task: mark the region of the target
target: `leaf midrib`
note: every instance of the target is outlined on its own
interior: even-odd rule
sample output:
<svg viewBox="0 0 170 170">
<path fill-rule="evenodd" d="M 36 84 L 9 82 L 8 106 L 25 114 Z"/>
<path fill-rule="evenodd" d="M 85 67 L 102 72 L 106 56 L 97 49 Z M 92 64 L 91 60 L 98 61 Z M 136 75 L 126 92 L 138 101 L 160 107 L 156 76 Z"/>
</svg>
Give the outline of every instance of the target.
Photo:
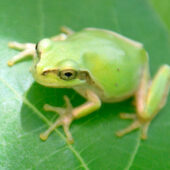
<svg viewBox="0 0 170 170">
<path fill-rule="evenodd" d="M 37 108 L 33 105 L 32 104 L 26 97 L 22 97 L 7 81 L 0 77 L 0 81 L 7 87 L 10 89 L 13 94 L 15 94 L 17 100 L 20 100 L 30 108 L 32 109 L 34 113 L 35 113 L 49 126 L 53 123 L 49 121 Z M 71 151 L 80 163 L 82 167 L 86 170 L 89 170 L 87 163 L 85 162 L 83 158 L 80 154 L 71 144 L 67 143 L 67 139 L 66 138 L 58 129 L 55 129 L 55 131 L 61 138 L 66 144 L 67 146 Z"/>
</svg>

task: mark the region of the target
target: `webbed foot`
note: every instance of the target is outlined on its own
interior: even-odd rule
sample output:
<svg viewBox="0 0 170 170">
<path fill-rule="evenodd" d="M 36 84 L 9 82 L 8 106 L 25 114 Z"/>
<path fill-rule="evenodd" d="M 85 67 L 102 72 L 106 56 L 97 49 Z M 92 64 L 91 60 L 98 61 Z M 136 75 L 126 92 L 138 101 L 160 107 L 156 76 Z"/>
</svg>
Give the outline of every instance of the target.
<svg viewBox="0 0 170 170">
<path fill-rule="evenodd" d="M 9 65 L 7 66 L 12 66 L 17 62 L 23 59 L 28 57 L 29 56 L 34 56 L 35 52 L 35 47 L 36 45 L 32 43 L 23 43 L 13 42 L 9 42 L 8 45 L 9 48 L 15 49 L 21 51 L 20 53 L 19 53 L 9 60 L 7 64 Z"/>
<path fill-rule="evenodd" d="M 69 99 L 67 96 L 64 96 L 64 99 L 66 103 L 66 108 L 56 107 L 46 104 L 44 106 L 44 110 L 49 111 L 53 111 L 58 113 L 59 114 L 59 118 L 57 118 L 57 119 L 45 132 L 40 134 L 40 138 L 43 140 L 46 140 L 51 132 L 56 128 L 60 126 L 63 126 L 63 128 L 67 138 L 67 140 L 69 143 L 73 143 L 73 138 L 70 131 L 69 130 L 70 124 L 72 123 L 73 119 L 72 111 L 73 109 Z"/>
<path fill-rule="evenodd" d="M 147 133 L 149 125 L 152 120 L 163 106 L 165 105 L 169 91 L 170 83 L 170 66 L 168 65 L 163 65 L 159 70 L 152 81 L 149 81 L 148 76 L 148 72 L 147 67 L 144 71 L 140 86 L 136 94 L 136 100 L 137 114 L 134 115 L 132 114 L 123 113 L 120 115 L 122 119 L 132 119 L 133 123 L 128 127 L 124 129 L 117 132 L 117 136 L 122 136 L 138 128 L 141 128 L 141 136 L 142 140 L 147 138 Z"/>
<path fill-rule="evenodd" d="M 141 139 L 146 139 L 147 137 L 147 133 L 150 122 L 150 121 L 145 122 L 141 121 L 140 120 L 137 116 L 136 114 L 121 113 L 120 116 L 121 119 L 132 119 L 133 121 L 131 125 L 126 128 L 121 130 L 117 132 L 116 133 L 117 136 L 120 137 L 121 137 L 127 134 L 136 129 L 141 128 Z"/>
</svg>

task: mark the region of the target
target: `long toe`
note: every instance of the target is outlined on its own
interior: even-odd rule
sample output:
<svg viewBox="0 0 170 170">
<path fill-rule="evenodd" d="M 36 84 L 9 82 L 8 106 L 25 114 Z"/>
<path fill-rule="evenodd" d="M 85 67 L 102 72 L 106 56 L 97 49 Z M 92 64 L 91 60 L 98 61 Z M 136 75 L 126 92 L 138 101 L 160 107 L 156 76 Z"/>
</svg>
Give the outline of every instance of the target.
<svg viewBox="0 0 170 170">
<path fill-rule="evenodd" d="M 129 133 L 134 130 L 140 127 L 141 125 L 141 123 L 137 120 L 135 120 L 131 125 L 124 129 L 117 132 L 116 133 L 117 136 L 119 137 L 123 136 L 128 133 Z"/>
</svg>

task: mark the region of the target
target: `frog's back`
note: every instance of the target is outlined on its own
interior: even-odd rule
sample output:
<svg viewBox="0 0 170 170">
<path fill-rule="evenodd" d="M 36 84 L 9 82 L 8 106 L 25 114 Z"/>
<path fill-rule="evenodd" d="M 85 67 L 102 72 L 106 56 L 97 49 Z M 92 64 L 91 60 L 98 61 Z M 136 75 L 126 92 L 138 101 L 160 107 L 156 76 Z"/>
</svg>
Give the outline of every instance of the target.
<svg viewBox="0 0 170 170">
<path fill-rule="evenodd" d="M 98 46 L 102 46 L 103 49 L 106 45 L 109 47 L 110 44 L 111 46 L 111 48 L 117 48 L 117 50 L 120 49 L 120 50 L 130 48 L 138 49 L 143 47 L 144 46 L 140 43 L 125 37 L 115 32 L 102 29 L 91 28 L 87 28 L 79 32 L 77 32 L 72 35 L 68 37 L 67 42 L 69 41 L 73 42 L 71 44 L 72 47 L 77 45 L 82 49 L 95 50 L 95 48 L 96 48 L 98 52 L 99 48 Z M 105 46 L 103 46 L 104 44 Z"/>
<path fill-rule="evenodd" d="M 82 58 L 77 60 L 82 61 L 82 66 L 89 71 L 93 79 L 97 86 L 102 87 L 104 94 L 99 94 L 104 101 L 108 101 L 112 98 L 113 100 L 118 101 L 133 94 L 136 90 L 139 84 L 140 79 L 143 68 L 147 61 L 147 54 L 143 48 L 142 44 L 122 36 L 114 32 L 109 31 L 100 29 L 89 28 L 77 33 L 76 33 L 68 38 L 68 41 L 72 41 L 72 48 L 79 48 L 80 55 Z"/>
</svg>

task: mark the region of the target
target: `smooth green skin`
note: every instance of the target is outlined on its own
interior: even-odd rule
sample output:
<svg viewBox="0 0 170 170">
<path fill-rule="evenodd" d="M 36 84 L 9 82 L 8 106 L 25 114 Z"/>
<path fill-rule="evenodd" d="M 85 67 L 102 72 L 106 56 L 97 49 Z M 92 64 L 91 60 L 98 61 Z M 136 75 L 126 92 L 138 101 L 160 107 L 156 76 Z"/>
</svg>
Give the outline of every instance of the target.
<svg viewBox="0 0 170 170">
<path fill-rule="evenodd" d="M 25 50 L 8 62 L 8 65 L 12 65 L 16 62 L 31 54 L 34 58 L 33 65 L 31 71 L 36 81 L 42 85 L 57 88 L 72 88 L 82 95 L 83 97 L 87 99 L 87 102 L 77 107 L 73 108 L 68 98 L 65 96 L 66 108 L 61 108 L 48 105 L 44 105 L 44 110 L 57 112 L 60 116 L 44 133 L 40 134 L 41 140 L 46 140 L 51 132 L 57 127 L 62 125 L 68 140 L 71 144 L 74 141 L 69 130 L 70 125 L 73 120 L 87 115 L 100 108 L 102 102 L 116 102 L 124 100 L 131 96 L 135 96 L 136 111 L 136 115 L 129 114 L 125 113 L 121 114 L 121 118 L 126 119 L 134 119 L 133 123 L 128 127 L 116 133 L 118 136 L 122 136 L 141 126 L 142 130 L 141 137 L 146 140 L 147 134 L 147 130 L 152 119 L 165 104 L 169 89 L 170 83 L 170 67 L 167 65 L 163 65 L 159 70 L 152 81 L 150 80 L 148 64 L 148 56 L 141 43 L 139 43 L 122 36 L 114 32 L 100 29 L 88 28 L 76 33 L 71 31 L 70 34 L 63 39 L 62 33 L 54 38 L 46 39 L 41 40 L 36 46 L 36 50 L 34 44 L 22 44 L 15 42 L 9 43 L 10 48 Z M 74 75 L 71 79 L 65 79 L 64 74 L 70 72 Z"/>
<path fill-rule="evenodd" d="M 69 68 L 79 71 L 84 71 L 88 73 L 93 81 L 95 85 L 99 87 L 97 91 L 98 94 L 103 101 L 119 101 L 124 99 L 134 94 L 139 84 L 141 76 L 144 66 L 148 61 L 147 54 L 143 48 L 142 44 L 136 42 L 119 35 L 115 33 L 103 30 L 95 29 L 87 29 L 69 36 L 66 40 L 62 41 L 53 41 L 49 39 L 45 39 L 39 42 L 38 49 L 41 54 L 40 61 L 35 57 L 35 62 L 32 71 L 36 81 L 43 85 L 48 86 L 57 87 L 72 87 L 82 85 L 92 89 L 91 85 L 87 84 L 85 80 L 80 80 L 78 79 L 67 81 L 61 79 L 54 73 L 50 73 L 45 76 L 41 73 L 46 70 L 63 70 Z"/>
</svg>

